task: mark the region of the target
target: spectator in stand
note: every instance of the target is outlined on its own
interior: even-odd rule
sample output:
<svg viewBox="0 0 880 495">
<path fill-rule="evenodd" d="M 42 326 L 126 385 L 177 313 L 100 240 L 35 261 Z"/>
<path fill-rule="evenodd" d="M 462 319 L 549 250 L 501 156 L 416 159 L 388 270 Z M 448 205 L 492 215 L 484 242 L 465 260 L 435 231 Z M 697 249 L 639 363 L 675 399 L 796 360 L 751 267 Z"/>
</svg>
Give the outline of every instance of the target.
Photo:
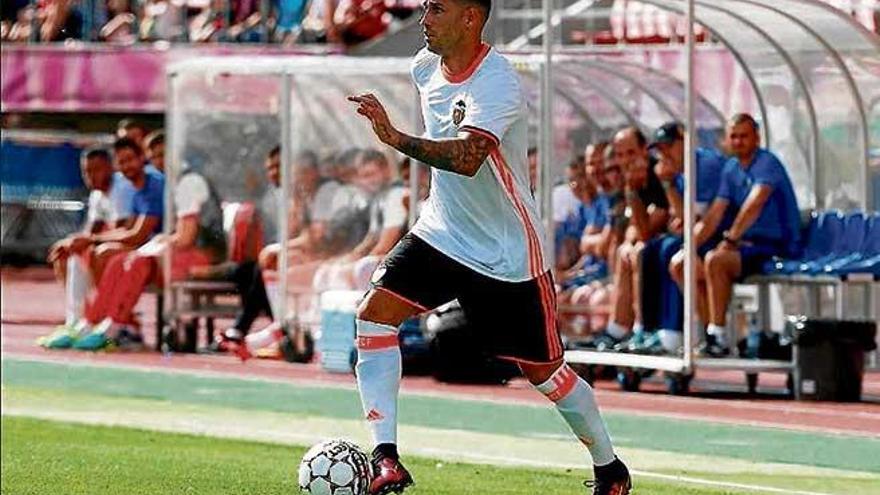
<svg viewBox="0 0 880 495">
<path fill-rule="evenodd" d="M 274 12 L 274 28 L 272 37 L 274 42 L 289 45 L 294 44 L 301 28 L 309 2 L 306 0 L 272 0 L 272 4 Z"/>
<path fill-rule="evenodd" d="M 40 339 L 40 344 L 50 348 L 65 348 L 73 344 L 73 336 L 77 333 L 75 325 L 82 318 L 85 299 L 92 285 L 92 281 L 88 269 L 88 260 L 81 256 L 73 255 L 71 248 L 81 238 L 85 238 L 114 228 L 126 220 L 118 217 L 109 198 L 111 189 L 119 183 L 114 181 L 112 157 L 107 149 L 91 148 L 83 152 L 81 158 L 81 171 L 84 183 L 90 190 L 88 201 L 86 222 L 82 230 L 55 243 L 49 251 L 48 260 L 52 265 L 57 279 L 65 286 L 65 323 L 57 328 L 51 335 Z"/>
<path fill-rule="evenodd" d="M 617 250 L 613 266 L 613 290 L 611 319 L 605 331 L 595 341 L 597 348 L 608 348 L 616 346 L 629 336 L 629 346 L 641 346 L 646 336 L 643 331 L 640 300 L 641 290 L 640 276 L 641 272 L 640 258 L 644 243 L 666 230 L 668 218 L 668 203 L 661 185 L 654 171 L 655 160 L 648 152 L 647 140 L 638 128 L 628 127 L 618 132 L 614 139 L 614 151 L 616 160 L 624 172 L 624 198 L 626 207 L 630 214 L 624 236 Z"/>
<path fill-rule="evenodd" d="M 698 246 L 705 244 L 719 229 L 728 208 L 732 209 L 733 221 L 731 226 L 722 232 L 722 241 L 705 255 L 705 263 L 696 262 L 700 270 L 704 270 L 708 300 L 709 320 L 706 353 L 713 356 L 725 356 L 731 353 L 726 331 L 726 313 L 733 285 L 737 280 L 761 272 L 763 264 L 774 256 L 795 257 L 799 254 L 800 226 L 800 215 L 791 181 L 783 165 L 774 154 L 760 146 L 759 126 L 749 114 L 736 114 L 727 124 L 727 142 L 733 155 L 724 165 L 717 195 L 703 219 L 695 228 L 695 241 Z"/>
<path fill-rule="evenodd" d="M 153 41 L 164 40 L 169 41 L 178 39 L 184 34 L 183 15 L 181 9 L 181 5 L 174 1 L 164 0 L 148 0 L 144 3 L 143 12 L 143 17 L 140 24 L 140 39 L 146 41 Z"/>
<path fill-rule="evenodd" d="M 223 214 L 219 198 L 205 177 L 184 163 L 184 169 L 175 188 L 174 197 L 176 216 L 175 230 L 171 234 L 158 236 L 136 251 L 117 255 L 110 261 L 85 314 L 89 332 L 74 343 L 74 349 L 95 350 L 103 348 L 112 341 L 116 347 L 124 349 L 143 347 L 139 324 L 132 311 L 149 282 L 162 283 L 161 261 L 163 252 L 170 251 L 171 280 L 182 280 L 188 278 L 194 268 L 207 266 L 225 260 L 227 245 L 223 224 Z"/>
<path fill-rule="evenodd" d="M 33 12 L 30 8 L 30 4 L 29 0 L 4 0 L 0 5 L 0 40 L 5 41 L 26 41 L 30 34 L 30 20 Z M 26 32 L 21 31 L 26 28 Z"/>
<path fill-rule="evenodd" d="M 122 43 L 131 43 L 137 40 L 138 34 L 135 30 L 134 27 L 137 20 L 132 10 L 129 0 L 107 0 L 107 15 L 108 21 L 100 30 L 99 36 L 101 40 Z"/>
<path fill-rule="evenodd" d="M 37 14 L 41 21 L 40 32 L 40 40 L 46 42 L 57 42 L 69 39 L 82 39 L 82 34 L 83 21 L 82 14 L 75 0 L 47 0 Z"/>
<path fill-rule="evenodd" d="M 669 122 L 657 129 L 651 146 L 659 155 L 659 161 L 655 167 L 655 171 L 663 186 L 669 205 L 669 233 L 648 241 L 642 255 L 642 309 L 643 323 L 646 329 L 657 331 L 657 339 L 653 339 L 654 346 L 643 349 L 652 352 L 678 353 L 682 344 L 683 302 L 679 284 L 683 276 L 683 256 L 681 252 L 684 208 L 684 126 L 676 122 Z M 714 150 L 700 147 L 695 150 L 696 162 L 696 208 L 697 222 L 701 218 L 709 204 L 715 197 L 718 189 L 724 157 Z M 715 245 L 718 241 L 705 243 L 700 250 L 701 256 Z M 698 311 L 701 317 L 705 317 L 704 304 L 699 304 Z"/>
</svg>

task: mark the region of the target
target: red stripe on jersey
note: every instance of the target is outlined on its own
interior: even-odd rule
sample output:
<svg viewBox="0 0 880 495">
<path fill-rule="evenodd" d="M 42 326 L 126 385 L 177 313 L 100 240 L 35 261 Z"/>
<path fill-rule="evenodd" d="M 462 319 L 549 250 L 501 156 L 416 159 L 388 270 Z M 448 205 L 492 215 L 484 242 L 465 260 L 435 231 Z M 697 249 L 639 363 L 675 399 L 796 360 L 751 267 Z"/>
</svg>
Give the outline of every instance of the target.
<svg viewBox="0 0 880 495">
<path fill-rule="evenodd" d="M 397 347 L 399 343 L 397 334 L 392 334 L 388 335 L 368 336 L 358 336 L 356 339 L 356 345 L 359 350 L 374 351 Z"/>
<path fill-rule="evenodd" d="M 461 83 L 470 78 L 488 54 L 490 49 L 489 45 L 483 42 L 477 55 L 464 71 L 454 74 L 449 71 L 441 62 L 441 71 L 445 79 L 449 82 L 455 84 Z"/>
<path fill-rule="evenodd" d="M 490 152 L 490 157 L 495 165 L 503 186 L 517 213 L 524 227 L 527 239 L 529 252 L 530 274 L 533 278 L 537 278 L 544 272 L 543 268 L 544 264 L 541 249 L 541 245 L 536 232 L 526 209 L 521 199 L 517 193 L 514 182 L 513 176 L 499 148 L 497 148 Z"/>
<path fill-rule="evenodd" d="M 500 140 L 494 134 L 487 130 L 472 126 L 463 126 L 458 130 L 461 132 L 463 131 L 478 134 L 488 138 L 493 141 L 495 147 L 500 147 Z"/>
</svg>

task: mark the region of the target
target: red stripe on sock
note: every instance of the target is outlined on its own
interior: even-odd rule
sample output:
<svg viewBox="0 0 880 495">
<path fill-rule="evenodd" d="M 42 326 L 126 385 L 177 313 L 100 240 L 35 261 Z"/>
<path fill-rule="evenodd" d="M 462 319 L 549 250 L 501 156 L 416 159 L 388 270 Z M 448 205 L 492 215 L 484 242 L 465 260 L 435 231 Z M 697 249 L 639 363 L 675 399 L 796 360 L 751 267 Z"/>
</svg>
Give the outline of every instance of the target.
<svg viewBox="0 0 880 495">
<path fill-rule="evenodd" d="M 399 345 L 398 341 L 398 337 L 395 333 L 391 335 L 369 336 L 358 336 L 356 339 L 356 345 L 359 350 L 371 351 L 380 350 L 397 347 Z"/>
</svg>

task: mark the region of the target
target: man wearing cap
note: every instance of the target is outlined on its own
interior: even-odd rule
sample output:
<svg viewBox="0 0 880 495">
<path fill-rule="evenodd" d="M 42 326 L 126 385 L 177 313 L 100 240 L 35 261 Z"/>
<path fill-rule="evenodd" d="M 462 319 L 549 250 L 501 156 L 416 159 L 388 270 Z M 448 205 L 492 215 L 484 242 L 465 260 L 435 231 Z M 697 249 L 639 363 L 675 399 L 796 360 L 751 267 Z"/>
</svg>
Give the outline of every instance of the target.
<svg viewBox="0 0 880 495">
<path fill-rule="evenodd" d="M 679 264 L 672 263 L 676 254 L 681 252 L 684 208 L 684 126 L 676 122 L 668 122 L 656 130 L 651 147 L 660 158 L 655 170 L 662 184 L 670 205 L 670 233 L 649 242 L 643 252 L 643 288 L 650 288 L 652 294 L 656 294 L 656 287 L 660 286 L 660 297 L 649 297 L 643 293 L 643 318 L 645 327 L 657 330 L 658 342 L 665 353 L 676 353 L 682 344 L 683 301 L 682 293 L 678 284 L 682 275 L 680 271 L 683 254 L 677 258 Z M 717 192 L 725 158 L 715 150 L 699 147 L 695 149 L 696 165 L 696 218 L 701 217 Z M 721 239 L 713 239 L 702 246 L 700 250 L 702 256 Z"/>
</svg>

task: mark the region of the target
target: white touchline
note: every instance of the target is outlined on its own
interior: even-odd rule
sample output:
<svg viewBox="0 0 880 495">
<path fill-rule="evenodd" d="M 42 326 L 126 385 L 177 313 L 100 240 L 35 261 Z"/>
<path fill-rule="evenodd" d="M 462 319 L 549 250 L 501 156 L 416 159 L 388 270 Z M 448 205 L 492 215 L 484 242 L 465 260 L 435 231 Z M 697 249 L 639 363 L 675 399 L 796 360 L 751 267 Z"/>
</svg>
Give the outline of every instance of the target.
<svg viewBox="0 0 880 495">
<path fill-rule="evenodd" d="M 559 469 L 584 469 L 583 465 L 536 461 L 532 460 L 513 457 L 471 453 L 426 447 L 417 447 L 410 450 L 418 454 L 438 456 L 460 460 L 484 461 L 514 465 L 552 468 Z M 733 488 L 750 491 L 776 493 L 792 495 L 834 495 L 829 493 L 802 491 L 756 485 L 717 481 L 691 477 L 664 474 L 638 470 L 631 470 L 632 475 L 660 479 L 682 483 L 694 484 L 724 488 Z"/>
</svg>

